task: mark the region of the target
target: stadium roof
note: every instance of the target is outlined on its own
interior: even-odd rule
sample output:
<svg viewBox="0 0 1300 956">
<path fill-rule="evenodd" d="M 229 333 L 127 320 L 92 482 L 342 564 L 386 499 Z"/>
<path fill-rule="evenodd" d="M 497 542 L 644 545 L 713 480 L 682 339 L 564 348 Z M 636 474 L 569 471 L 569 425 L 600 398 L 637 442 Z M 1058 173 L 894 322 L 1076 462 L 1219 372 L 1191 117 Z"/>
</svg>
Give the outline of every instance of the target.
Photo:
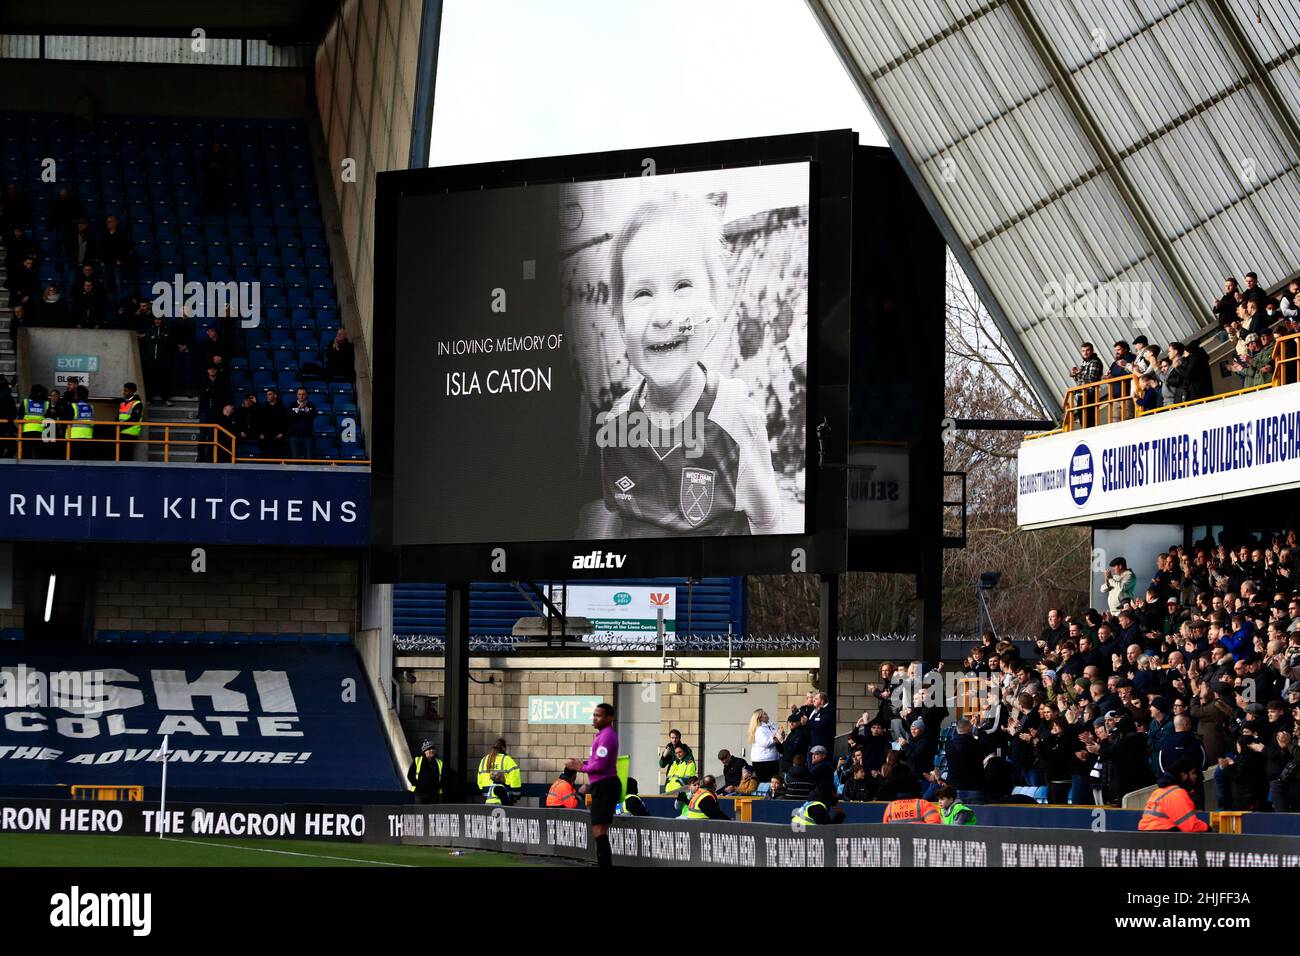
<svg viewBox="0 0 1300 956">
<path fill-rule="evenodd" d="M 1300 273 L 1300 39 L 1291 0 L 807 0 L 816 15 L 1049 410 L 1058 407 L 1079 342 L 1088 338 L 1108 354 L 1110 341 L 1144 332 L 1153 343 L 1182 339 L 1206 325 L 1224 277 L 1255 270 L 1266 288 Z M 1078 285 L 1149 283 L 1105 288 L 1130 305 L 1106 317 L 1077 316 Z M 1123 299 L 1125 293 L 1150 294 L 1149 325 L 1143 301 Z M 1057 304 L 1055 292 L 1068 284 L 1076 287 Z"/>
</svg>

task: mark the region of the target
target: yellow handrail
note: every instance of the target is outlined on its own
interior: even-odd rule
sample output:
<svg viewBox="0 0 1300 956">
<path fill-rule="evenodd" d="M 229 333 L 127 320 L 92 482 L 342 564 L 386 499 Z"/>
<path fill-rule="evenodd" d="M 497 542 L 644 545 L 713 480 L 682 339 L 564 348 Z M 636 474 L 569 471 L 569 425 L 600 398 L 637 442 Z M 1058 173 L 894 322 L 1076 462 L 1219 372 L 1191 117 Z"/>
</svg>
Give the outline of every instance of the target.
<svg viewBox="0 0 1300 956">
<path fill-rule="evenodd" d="M 1300 332 L 1277 337 L 1275 341 L 1272 361 L 1275 368 L 1271 382 L 1146 410 L 1137 405 L 1133 387 L 1135 376 L 1113 377 L 1067 388 L 1062 403 L 1062 426 L 1054 430 L 1025 435 L 1024 442 L 1065 432 L 1082 429 L 1207 403 L 1279 386 L 1300 382 Z"/>
<path fill-rule="evenodd" d="M 0 424 L 13 424 L 16 436 L 0 437 L 0 445 L 12 442 L 16 447 L 16 457 L 20 460 L 93 460 L 134 461 L 133 454 L 123 455 L 134 450 L 134 446 L 162 445 L 164 462 L 174 462 L 173 449 L 194 447 L 200 449 L 197 460 L 220 463 L 315 464 L 339 466 L 369 466 L 369 459 L 300 459 L 289 457 L 251 457 L 237 455 L 237 437 L 223 426 L 213 423 L 187 422 L 72 421 L 47 418 L 41 421 L 43 433 L 47 425 L 56 425 L 56 437 L 46 442 L 40 434 L 28 439 L 21 432 L 26 420 L 0 420 Z M 69 427 L 88 425 L 94 429 L 113 429 L 113 437 L 70 438 L 67 434 Z M 111 460 L 97 454 L 91 449 L 108 445 L 113 446 Z M 198 438 L 179 438 L 172 435 L 173 429 L 183 432 L 197 432 Z M 138 426 L 146 431 L 138 436 L 123 435 L 122 430 Z"/>
</svg>

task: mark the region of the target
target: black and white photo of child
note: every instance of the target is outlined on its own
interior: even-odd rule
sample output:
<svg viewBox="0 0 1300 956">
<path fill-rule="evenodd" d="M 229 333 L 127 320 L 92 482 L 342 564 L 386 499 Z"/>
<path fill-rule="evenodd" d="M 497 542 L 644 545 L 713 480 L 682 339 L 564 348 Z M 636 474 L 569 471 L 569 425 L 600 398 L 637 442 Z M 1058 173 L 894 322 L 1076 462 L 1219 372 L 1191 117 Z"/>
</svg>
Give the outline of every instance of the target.
<svg viewBox="0 0 1300 956">
<path fill-rule="evenodd" d="M 576 437 L 589 499 L 579 513 L 575 536 L 581 539 L 795 533 L 804 531 L 803 496 L 807 358 L 808 166 L 795 163 L 576 184 L 566 188 L 561 219 L 566 337 L 576 361 L 584 401 Z"/>
</svg>

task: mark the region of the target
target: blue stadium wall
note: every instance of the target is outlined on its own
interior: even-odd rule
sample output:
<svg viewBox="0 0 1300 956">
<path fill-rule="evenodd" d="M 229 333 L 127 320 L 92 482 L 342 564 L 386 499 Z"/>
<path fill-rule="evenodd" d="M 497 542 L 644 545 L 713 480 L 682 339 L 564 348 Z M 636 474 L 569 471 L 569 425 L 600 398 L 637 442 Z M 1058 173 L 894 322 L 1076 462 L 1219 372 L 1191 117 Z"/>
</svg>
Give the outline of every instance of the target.
<svg viewBox="0 0 1300 956">
<path fill-rule="evenodd" d="M 682 579 L 618 579 L 569 583 L 632 586 L 676 587 L 677 632 L 701 635 L 726 635 L 729 624 L 736 635 L 748 632 L 747 599 L 747 580 L 742 577 L 713 577 L 702 579 L 691 588 Z M 537 612 L 511 584 L 502 582 L 479 582 L 471 585 L 470 632 L 475 635 L 509 635 L 520 617 L 537 617 Z M 445 633 L 445 587 L 440 584 L 398 584 L 394 586 L 393 625 L 395 634 L 441 636 Z"/>
</svg>

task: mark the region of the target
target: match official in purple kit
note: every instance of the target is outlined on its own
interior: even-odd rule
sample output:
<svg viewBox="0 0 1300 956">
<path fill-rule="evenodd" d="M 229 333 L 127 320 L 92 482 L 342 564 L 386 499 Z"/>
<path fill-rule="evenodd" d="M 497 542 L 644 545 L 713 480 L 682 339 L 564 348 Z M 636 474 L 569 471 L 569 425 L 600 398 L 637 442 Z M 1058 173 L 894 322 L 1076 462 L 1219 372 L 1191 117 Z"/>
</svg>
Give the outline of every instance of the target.
<svg viewBox="0 0 1300 956">
<path fill-rule="evenodd" d="M 596 848 L 598 867 L 612 867 L 612 855 L 607 832 L 617 804 L 621 798 L 621 785 L 617 772 L 619 749 L 618 735 L 614 728 L 615 710 L 610 703 L 599 703 L 593 711 L 592 725 L 597 731 L 592 743 L 590 756 L 585 762 L 573 757 L 567 761 L 566 767 L 586 773 L 588 777 L 586 789 L 591 795 L 591 828 Z"/>
</svg>

